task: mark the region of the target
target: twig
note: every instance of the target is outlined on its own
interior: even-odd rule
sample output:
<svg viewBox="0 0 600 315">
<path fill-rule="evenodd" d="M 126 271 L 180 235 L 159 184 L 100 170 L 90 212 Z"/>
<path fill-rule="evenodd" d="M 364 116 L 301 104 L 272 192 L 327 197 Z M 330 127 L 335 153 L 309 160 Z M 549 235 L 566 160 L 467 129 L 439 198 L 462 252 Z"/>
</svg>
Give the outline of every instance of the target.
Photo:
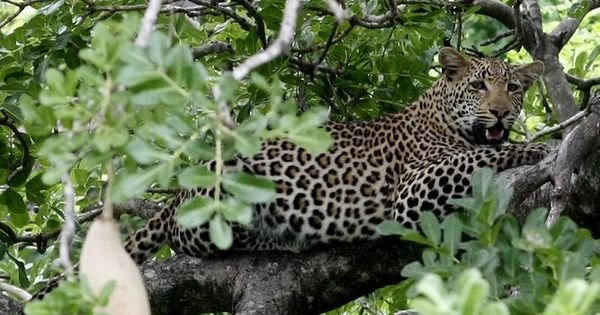
<svg viewBox="0 0 600 315">
<path fill-rule="evenodd" d="M 325 48 L 327 44 L 327 42 L 316 45 L 304 48 L 293 48 L 292 51 L 294 53 L 307 53 L 316 51 Z M 340 42 L 346 37 L 348 36 L 355 26 L 356 25 L 350 25 L 346 30 L 336 37 L 331 43 L 331 45 L 336 44 Z"/>
<path fill-rule="evenodd" d="M 194 3 L 200 5 L 213 9 L 232 19 L 237 23 L 245 30 L 251 30 L 256 27 L 249 21 L 245 18 L 239 15 L 233 10 L 230 8 L 225 7 L 217 4 L 217 2 L 202 0 L 188 0 Z"/>
<path fill-rule="evenodd" d="M 2 281 L 0 281 L 0 291 L 3 291 L 14 295 L 18 297 L 20 300 L 25 301 L 29 301 L 31 298 L 31 294 L 30 294 L 26 291 L 18 287 L 14 286 Z"/>
<path fill-rule="evenodd" d="M 162 0 L 150 0 L 147 8 L 144 15 L 141 27 L 135 42 L 138 46 L 142 47 L 146 46 L 148 42 L 158 15 L 160 9 L 162 4 Z"/>
<path fill-rule="evenodd" d="M 516 49 L 518 50 L 522 45 L 523 37 L 524 39 L 523 32 L 523 23 L 520 10 L 521 4 L 521 0 L 517 0 L 513 6 L 513 14 L 515 21 L 515 26 L 513 30 L 513 38 L 503 47 L 494 53 L 493 56 L 497 57 L 511 50 Z"/>
<path fill-rule="evenodd" d="M 322 51 L 320 56 L 316 62 L 315 61 L 315 66 L 319 65 L 323 62 L 326 57 L 328 51 L 332 45 L 334 39 L 336 34 L 339 23 L 335 23 L 325 44 L 323 51 Z"/>
<path fill-rule="evenodd" d="M 30 163 L 30 153 L 29 144 L 23 135 L 18 129 L 11 119 L 9 115 L 5 109 L 0 110 L 4 117 L 0 120 L 0 124 L 8 127 L 13 133 L 21 145 L 22 151 L 23 153 L 21 159 L 21 165 L 11 172 L 8 176 L 8 180 L 9 182 L 21 171 L 27 168 L 29 166 L 26 164 Z"/>
<path fill-rule="evenodd" d="M 9 0 L 2 0 L 5 2 L 17 7 L 17 10 L 13 13 L 9 15 L 6 19 L 0 22 L 0 29 L 12 21 L 25 10 L 25 8 L 34 4 L 37 3 L 45 1 L 46 0 L 31 0 L 20 2 L 13 1 Z"/>
<path fill-rule="evenodd" d="M 288 52 L 292 42 L 295 29 L 298 12 L 300 8 L 301 0 L 288 0 L 285 6 L 283 19 L 278 38 L 267 49 L 250 57 L 233 70 L 233 76 L 236 80 L 240 80 L 247 76 L 253 69 L 276 58 L 282 54 Z"/>
<path fill-rule="evenodd" d="M 65 173 L 61 179 L 63 186 L 65 198 L 65 203 L 64 212 L 65 222 L 61 234 L 61 239 L 59 251 L 59 255 L 60 261 L 64 268 L 67 275 L 69 276 L 73 274 L 73 266 L 70 260 L 70 248 L 75 232 L 75 214 L 74 210 L 75 202 L 75 194 L 72 182 L 68 173 Z"/>
<path fill-rule="evenodd" d="M 268 47 L 268 43 L 266 37 L 265 25 L 261 15 L 259 14 L 251 3 L 245 0 L 236 0 L 248 13 L 255 21 L 256 25 L 257 35 L 261 43 L 263 49 L 266 49 Z"/>
<path fill-rule="evenodd" d="M 577 122 L 581 119 L 586 116 L 590 113 L 589 107 L 571 117 L 570 118 L 551 127 L 545 128 L 532 136 L 527 142 L 533 142 L 545 135 L 553 133 L 559 130 L 564 129 Z"/>
<path fill-rule="evenodd" d="M 344 20 L 348 19 L 348 15 L 341 5 L 335 0 L 326 0 L 326 2 L 329 8 L 337 20 L 338 23 L 342 23 Z M 397 11 L 396 7 L 393 8 Z"/>
<path fill-rule="evenodd" d="M 600 77 L 597 77 L 589 79 L 582 79 L 574 76 L 567 73 L 565 73 L 568 82 L 572 84 L 576 85 L 577 89 L 582 90 L 591 88 L 592 86 L 599 85 L 600 83 Z"/>
<path fill-rule="evenodd" d="M 483 46 L 489 46 L 489 45 L 497 43 L 500 40 L 507 37 L 513 36 L 515 31 L 512 29 L 498 34 L 492 38 L 491 38 L 487 40 L 478 45 Z"/>
<path fill-rule="evenodd" d="M 228 43 L 217 41 L 212 41 L 199 46 L 192 49 L 192 53 L 194 58 L 200 58 L 208 55 L 221 53 L 226 52 L 232 53 L 234 48 Z"/>
</svg>

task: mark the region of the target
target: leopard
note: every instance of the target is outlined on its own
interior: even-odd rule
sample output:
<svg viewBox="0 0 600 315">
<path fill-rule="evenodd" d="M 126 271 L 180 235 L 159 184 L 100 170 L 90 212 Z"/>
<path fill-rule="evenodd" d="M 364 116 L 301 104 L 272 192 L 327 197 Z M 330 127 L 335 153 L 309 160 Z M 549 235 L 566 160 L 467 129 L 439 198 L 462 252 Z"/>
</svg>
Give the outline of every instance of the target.
<svg viewBox="0 0 600 315">
<path fill-rule="evenodd" d="M 259 153 L 249 158 L 239 157 L 225 162 L 224 172 L 244 171 L 272 180 L 276 185 L 276 197 L 273 202 L 254 205 L 254 222 L 250 227 L 233 224 L 234 238 L 231 250 L 277 250 L 302 251 L 315 245 L 373 239 L 379 237 L 377 226 L 385 220 L 395 220 L 409 228 L 416 229 L 422 212 L 429 211 L 441 218 L 455 210 L 447 200 L 465 197 L 471 193 L 470 180 L 476 170 L 487 167 L 497 172 L 523 165 L 535 164 L 546 156 L 548 149 L 542 144 L 506 144 L 510 131 L 522 108 L 524 93 L 545 70 L 541 61 L 515 67 L 497 58 L 470 58 L 449 47 L 440 48 L 438 60 L 442 68 L 442 77 L 416 101 L 399 112 L 369 121 L 347 122 L 328 122 L 323 126 L 334 141 L 327 153 L 314 154 L 285 139 L 265 141 Z M 177 252 L 193 256 L 206 256 L 220 250 L 210 241 L 208 224 L 185 229 L 177 223 L 177 209 L 184 201 L 196 196 L 213 197 L 214 189 L 199 188 L 183 190 L 165 207 L 129 238 L 124 247 L 138 264 L 149 258 L 166 242 Z M 214 169 L 214 160 L 208 167 Z"/>
<path fill-rule="evenodd" d="M 275 183 L 276 196 L 273 202 L 253 204 L 253 223 L 248 226 L 232 222 L 233 242 L 229 250 L 238 251 L 276 250 L 300 252 L 316 245 L 371 240 L 382 236 L 376 227 L 385 220 L 394 220 L 411 229 L 417 229 L 421 214 L 428 211 L 441 218 L 457 210 L 447 201 L 468 196 L 471 192 L 471 176 L 480 168 L 490 168 L 495 172 L 539 162 L 549 153 L 549 147 L 539 143 L 509 143 L 509 134 L 522 109 L 524 94 L 543 73 L 545 65 L 540 61 L 515 66 L 497 58 L 467 56 L 450 47 L 439 48 L 438 59 L 441 69 L 440 78 L 415 101 L 397 112 L 370 121 L 328 122 L 321 126 L 331 135 L 332 144 L 326 153 L 312 153 L 284 138 L 264 141 L 259 152 L 251 157 L 237 156 L 224 162 L 223 173 L 242 171 L 269 179 Z M 200 188 L 180 189 L 167 204 L 125 241 L 125 248 L 135 262 L 139 264 L 150 258 L 166 243 L 176 252 L 192 256 L 204 257 L 222 251 L 210 241 L 209 224 L 185 228 L 177 222 L 177 210 L 185 202 L 195 197 L 214 198 L 214 189 Z M 215 160 L 206 164 L 211 169 L 215 169 Z"/>
</svg>

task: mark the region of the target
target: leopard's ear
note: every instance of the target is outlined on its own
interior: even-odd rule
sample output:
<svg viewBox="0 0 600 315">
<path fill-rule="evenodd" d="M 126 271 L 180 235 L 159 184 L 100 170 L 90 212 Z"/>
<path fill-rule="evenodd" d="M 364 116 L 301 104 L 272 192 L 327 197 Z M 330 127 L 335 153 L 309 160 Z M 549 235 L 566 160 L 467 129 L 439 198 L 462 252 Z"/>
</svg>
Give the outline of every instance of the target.
<svg viewBox="0 0 600 315">
<path fill-rule="evenodd" d="M 465 73 L 468 68 L 469 64 L 469 60 L 464 57 L 461 53 L 450 47 L 442 47 L 439 52 L 439 61 L 442 66 L 444 74 L 451 80 L 461 78 Z"/>
<path fill-rule="evenodd" d="M 519 80 L 525 89 L 529 88 L 533 82 L 537 80 L 544 72 L 544 63 L 540 61 L 536 61 L 516 68 L 516 73 Z"/>
</svg>

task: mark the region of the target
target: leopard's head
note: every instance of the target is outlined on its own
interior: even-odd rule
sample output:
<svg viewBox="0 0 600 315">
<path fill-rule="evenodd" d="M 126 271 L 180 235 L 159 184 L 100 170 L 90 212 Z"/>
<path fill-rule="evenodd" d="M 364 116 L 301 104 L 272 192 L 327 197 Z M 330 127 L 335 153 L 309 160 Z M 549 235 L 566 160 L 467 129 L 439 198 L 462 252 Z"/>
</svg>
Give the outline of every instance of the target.
<svg viewBox="0 0 600 315">
<path fill-rule="evenodd" d="M 520 113 L 524 94 L 534 81 L 538 79 L 544 70 L 543 62 L 537 61 L 523 65 L 511 65 L 501 60 L 494 58 L 480 58 L 468 59 L 452 48 L 444 47 L 439 51 L 439 60 L 444 72 L 444 78 L 441 80 L 446 89 L 443 93 L 448 100 L 450 114 L 463 134 L 471 141 L 478 144 L 497 144 L 505 141 L 508 137 L 510 129 Z"/>
</svg>

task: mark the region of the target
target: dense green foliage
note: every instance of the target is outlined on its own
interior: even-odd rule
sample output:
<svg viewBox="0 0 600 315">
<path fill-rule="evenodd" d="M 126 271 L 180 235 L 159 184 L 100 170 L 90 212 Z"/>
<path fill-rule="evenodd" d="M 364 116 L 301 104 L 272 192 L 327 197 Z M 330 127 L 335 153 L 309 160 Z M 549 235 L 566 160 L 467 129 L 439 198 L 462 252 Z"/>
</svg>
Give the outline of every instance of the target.
<svg viewBox="0 0 600 315">
<path fill-rule="evenodd" d="M 337 24 L 323 1 L 308 0 L 300 14 L 292 52 L 261 67 L 246 79 L 237 83 L 227 71 L 264 47 L 277 33 L 285 0 L 256 1 L 258 16 L 239 6 L 231 6 L 243 19 L 234 21 L 224 10 L 192 18 L 180 13 L 162 12 L 156 29 L 146 49 L 133 44 L 140 20 L 138 12 L 115 10 L 116 1 L 96 1 L 92 7 L 85 0 L 34 1 L 15 19 L 0 28 L 0 276 L 9 283 L 33 292 L 40 281 L 62 270 L 57 264 L 58 248 L 56 238 L 64 222 L 65 184 L 72 183 L 77 214 L 96 210 L 102 202 L 120 202 L 139 196 L 155 200 L 163 196 L 146 193 L 149 188 L 221 186 L 234 196 L 191 200 L 182 207 L 179 219 L 186 226 L 210 221 L 212 241 L 224 249 L 232 243 L 229 222 L 249 223 L 252 214 L 248 203 L 273 199 L 273 183 L 244 173 L 218 174 L 196 163 L 208 159 L 222 160 L 235 154 L 252 155 L 266 138 L 285 137 L 313 152 L 326 150 L 330 139 L 318 126 L 327 119 L 342 120 L 368 119 L 401 109 L 432 84 L 439 72 L 434 56 L 446 38 L 489 53 L 506 41 L 482 48 L 479 43 L 506 30 L 497 21 L 477 15 L 474 7 L 462 13 L 462 34 L 456 34 L 457 13 L 436 2 L 408 5 L 402 16 L 405 23 L 370 29 L 347 22 Z M 476 299 L 486 307 L 509 309 L 513 314 L 590 314 L 585 309 L 578 312 L 557 311 L 578 290 L 597 291 L 597 285 L 580 279 L 599 281 L 591 237 L 565 218 L 549 230 L 543 226 L 544 211 L 536 211 L 522 227 L 503 213 L 507 194 L 484 176 L 479 182 L 481 194 L 460 204 L 473 213 L 467 218 L 450 217 L 441 222 L 431 216 L 424 216 L 423 233 L 400 231 L 404 237 L 428 246 L 422 261 L 411 264 L 402 271 L 410 280 L 397 286 L 389 287 L 331 313 L 385 313 L 408 306 L 407 295 L 422 314 L 479 314 L 454 308 L 445 313 L 428 312 L 432 305 L 450 302 L 435 295 L 460 286 L 455 300 Z M 600 75 L 599 46 L 593 40 L 600 30 L 599 14 L 587 16 L 575 37 L 563 50 L 560 57 L 567 72 L 581 78 Z M 512 136 L 517 140 L 557 121 L 546 98 L 543 84 L 537 84 L 527 96 L 523 122 Z M 542 0 L 545 27 L 553 27 L 566 16 L 578 16 L 578 4 Z M 387 11 L 383 1 L 346 1 L 347 12 L 378 14 Z M 228 48 L 211 54 L 196 55 L 193 49 L 214 41 L 226 44 Z M 140 217 L 123 215 L 122 220 L 126 234 L 142 224 Z M 75 261 L 88 225 L 80 224 L 71 255 Z M 488 304 L 504 298 L 506 287 L 518 286 L 521 298 Z M 18 11 L 15 5 L 0 3 L 0 22 Z M 529 58 L 524 51 L 505 54 L 512 63 L 524 62 Z M 468 286 L 485 287 L 489 295 L 471 296 Z M 63 292 L 71 302 L 80 284 L 73 284 Z M 439 274 L 426 283 L 418 281 L 427 271 Z M 137 0 L 122 0 L 121 5 L 144 4 Z M 524 274 L 516 270 L 524 264 L 533 272 Z M 460 241 L 462 234 L 469 235 L 474 241 Z M 97 299 L 83 293 L 83 302 Z M 213 88 L 219 87 L 221 95 L 215 99 Z M 238 127 L 230 128 L 229 114 Z M 512 262 L 499 264 L 499 256 Z M 168 248 L 158 254 L 168 258 Z M 219 111 L 224 102 L 230 110 Z"/>
<path fill-rule="evenodd" d="M 600 289 L 600 267 L 597 254 L 594 254 L 595 241 L 587 230 L 579 229 L 570 219 L 563 217 L 549 229 L 546 224 L 547 209 L 537 209 L 531 213 L 524 224 L 520 226 L 515 218 L 504 213 L 513 191 L 505 186 L 503 178 L 493 179 L 490 169 L 484 169 L 473 176 L 473 197 L 451 201 L 454 205 L 464 208 L 465 212 L 448 216 L 441 223 L 430 213 L 423 214 L 420 232 L 406 229 L 394 220 L 381 225 L 382 234 L 399 234 L 404 239 L 422 244 L 427 247 L 423 253 L 421 262 L 414 262 L 405 266 L 401 272 L 407 279 L 420 282 L 407 295 L 421 294 L 428 299 L 416 299 L 410 303 L 423 314 L 510 314 L 549 314 L 593 314 L 600 311 L 600 303 L 595 303 Z M 447 300 L 442 278 L 454 284 L 449 288 L 456 288 L 456 301 Z M 486 297 L 504 302 L 485 305 Z M 565 311 L 556 313 L 557 302 Z M 520 292 L 513 296 L 509 296 L 511 290 Z M 490 307 L 505 311 L 491 312 Z M 556 301 L 568 301 L 573 304 L 562 304 Z M 578 299 L 569 299 L 566 295 L 572 295 Z"/>
</svg>

